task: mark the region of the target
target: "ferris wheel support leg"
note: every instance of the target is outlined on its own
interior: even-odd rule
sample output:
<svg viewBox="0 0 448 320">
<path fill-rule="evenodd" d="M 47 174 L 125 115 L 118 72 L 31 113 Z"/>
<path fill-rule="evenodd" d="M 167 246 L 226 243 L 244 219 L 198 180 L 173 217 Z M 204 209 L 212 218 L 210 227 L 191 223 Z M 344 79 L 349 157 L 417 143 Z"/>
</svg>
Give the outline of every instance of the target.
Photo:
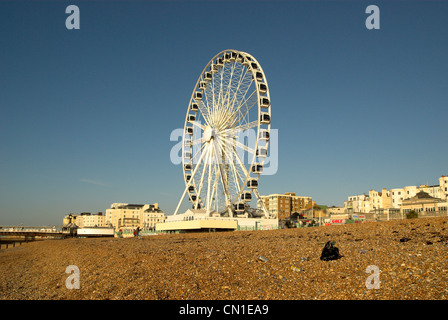
<svg viewBox="0 0 448 320">
<path fill-rule="evenodd" d="M 210 154 L 208 159 L 209 161 L 209 167 L 208 180 L 208 184 L 206 200 L 206 216 L 208 217 L 210 216 L 211 200 L 210 193 L 211 189 L 212 171 L 212 165 L 211 161 L 212 153 L 213 152 L 211 149 Z"/>
<path fill-rule="evenodd" d="M 204 152 L 208 153 L 207 154 L 206 158 L 205 156 L 204 168 L 202 173 L 198 191 L 197 190 L 198 195 L 196 200 L 194 204 L 194 209 L 197 209 L 199 202 L 199 195 L 200 195 L 202 190 L 205 173 L 207 169 L 207 166 L 210 166 L 210 151 L 207 147 Z"/>
<path fill-rule="evenodd" d="M 220 163 L 216 152 L 214 153 L 216 164 L 217 164 L 219 173 L 224 190 L 225 200 L 225 202 L 229 212 L 229 216 L 232 217 L 233 217 L 233 212 L 231 209 L 231 202 L 229 198 L 228 182 L 227 181 L 226 177 L 223 172 L 222 164 Z M 215 150 L 219 150 L 218 149 L 215 144 Z"/>
<path fill-rule="evenodd" d="M 261 207 L 264 213 L 266 218 L 269 218 L 269 215 L 266 209 L 265 204 L 263 200 L 258 192 L 257 188 L 256 190 L 255 188 L 254 191 L 253 191 L 257 198 L 257 201 L 261 203 Z"/>
<path fill-rule="evenodd" d="M 183 202 L 184 199 L 188 189 L 190 186 L 194 176 L 195 175 L 204 156 L 207 152 L 202 152 L 202 153 L 198 162 L 192 174 L 192 179 L 188 182 L 181 198 L 175 211 L 174 215 L 176 215 L 177 214 L 182 202 Z M 197 196 L 199 196 L 198 194 Z"/>
</svg>

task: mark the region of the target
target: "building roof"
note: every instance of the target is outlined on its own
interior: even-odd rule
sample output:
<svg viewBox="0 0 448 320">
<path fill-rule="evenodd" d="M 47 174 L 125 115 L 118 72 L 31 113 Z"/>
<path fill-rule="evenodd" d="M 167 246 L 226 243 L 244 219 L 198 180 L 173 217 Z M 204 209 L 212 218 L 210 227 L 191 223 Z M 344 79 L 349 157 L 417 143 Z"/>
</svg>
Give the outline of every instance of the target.
<svg viewBox="0 0 448 320">
<path fill-rule="evenodd" d="M 155 205 L 150 205 L 150 207 L 143 212 L 157 212 L 161 213 L 163 212 L 160 208 L 153 206 Z"/>
<path fill-rule="evenodd" d="M 423 191 L 421 191 L 417 193 L 413 198 L 420 198 L 418 199 L 426 198 L 430 198 L 435 199 L 435 198 L 431 196 L 427 193 Z"/>
<path fill-rule="evenodd" d="M 414 196 L 410 198 L 403 200 L 402 204 L 406 204 L 420 202 L 439 202 L 443 201 L 442 199 L 433 197 L 428 194 L 427 192 L 421 191 Z"/>
</svg>

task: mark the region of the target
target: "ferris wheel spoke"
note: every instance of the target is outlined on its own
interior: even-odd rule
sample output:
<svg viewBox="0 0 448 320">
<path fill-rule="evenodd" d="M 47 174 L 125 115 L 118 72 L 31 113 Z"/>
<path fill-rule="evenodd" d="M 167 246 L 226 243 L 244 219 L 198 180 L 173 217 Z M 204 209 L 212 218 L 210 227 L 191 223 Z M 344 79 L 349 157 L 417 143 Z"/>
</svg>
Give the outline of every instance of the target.
<svg viewBox="0 0 448 320">
<path fill-rule="evenodd" d="M 237 126 L 227 129 L 223 132 L 234 135 L 246 130 L 257 127 L 258 125 L 258 120 L 256 120 L 251 122 Z"/>
<path fill-rule="evenodd" d="M 227 112 L 234 109 L 235 102 L 237 101 L 238 94 L 240 91 L 241 85 L 244 84 L 244 80 L 246 76 L 248 69 L 249 68 L 246 68 L 244 74 L 243 71 L 243 67 L 241 70 L 241 74 L 238 82 L 238 86 L 235 89 L 233 99 L 227 105 L 226 112 Z M 249 89 L 246 89 L 246 93 L 242 95 L 244 97 L 248 90 Z M 249 84 L 249 86 L 248 88 L 251 86 Z"/>
<path fill-rule="evenodd" d="M 235 165 L 234 157 L 233 148 L 226 147 L 226 143 L 220 143 L 220 153 L 224 154 L 227 161 L 223 164 L 229 168 L 230 168 L 229 173 L 226 179 L 228 185 L 229 191 L 229 195 L 235 200 L 237 196 L 241 191 L 244 186 L 244 179 L 242 179 Z M 233 185 L 235 192 L 231 192 L 230 187 Z M 231 181 L 233 183 L 231 186 Z"/>
<path fill-rule="evenodd" d="M 236 188 L 237 186 L 236 194 L 238 195 L 244 187 L 244 180 L 242 180 L 238 172 L 237 171 L 236 167 L 234 164 L 234 162 L 233 162 L 230 164 L 233 171 L 233 175 Z"/>
<path fill-rule="evenodd" d="M 220 111 L 220 116 L 221 116 L 227 112 L 227 109 L 231 95 L 232 90 L 232 83 L 234 79 L 234 75 L 236 66 L 236 63 L 233 63 L 230 67 L 230 73 L 228 81 L 226 88 L 225 96 L 223 97 L 221 106 Z M 224 74 L 224 70 L 223 68 L 223 72 Z"/>
<path fill-rule="evenodd" d="M 198 104 L 199 109 L 202 116 L 207 125 L 210 125 L 210 116 L 208 107 L 205 103 L 201 101 L 202 102 Z"/>
<path fill-rule="evenodd" d="M 248 92 L 251 87 L 254 80 L 252 78 L 249 84 L 248 84 L 246 89 L 244 93 L 244 94 L 241 95 L 241 101 L 234 99 L 232 106 L 232 110 L 235 110 L 235 104 L 237 101 L 239 102 L 236 107 L 236 113 L 237 112 L 241 106 L 242 104 L 243 106 L 244 102 L 242 102 L 247 95 Z M 255 90 L 254 93 L 251 94 L 251 96 L 258 91 Z M 246 102 L 250 97 L 245 100 Z M 238 89 L 237 93 L 240 92 Z M 234 96 L 237 97 L 237 95 Z M 235 111 L 233 112 L 234 114 L 235 112 Z M 247 73 L 247 70 L 246 71 Z"/>
<path fill-rule="evenodd" d="M 197 198 L 195 204 L 195 208 L 196 210 L 198 205 L 201 192 L 202 190 L 204 177 L 207 170 L 207 167 L 211 164 L 207 163 L 209 162 L 210 154 L 210 147 L 206 147 L 204 152 L 206 153 L 205 158 L 207 159 L 204 163 L 204 165 L 202 171 L 201 177 L 198 187 L 199 185 L 197 192 Z"/>
<path fill-rule="evenodd" d="M 222 165 L 224 164 L 220 163 L 220 162 L 216 151 L 214 154 L 219 173 L 223 187 L 225 195 L 226 205 L 230 204 L 229 203 L 229 194 L 227 177 L 224 175 Z M 219 150 L 219 144 L 218 144 L 214 141 L 213 141 L 215 145 L 215 150 Z"/>
<path fill-rule="evenodd" d="M 198 158 L 197 157 L 202 151 L 206 145 L 207 144 L 203 144 L 201 147 L 194 155 L 191 159 L 192 159 L 192 163 L 194 163 L 194 159 Z M 202 152 L 200 159 L 202 159 L 203 154 Z M 199 165 L 199 162 L 196 164 Z"/>
<path fill-rule="evenodd" d="M 203 130 L 205 130 L 205 126 L 199 122 L 197 121 L 191 121 L 189 122 L 193 124 L 193 126 L 196 126 L 202 129 Z"/>
<path fill-rule="evenodd" d="M 214 170 L 214 180 L 213 189 L 212 189 L 210 202 L 211 208 L 215 203 L 215 210 L 218 211 L 218 192 L 219 178 L 219 169 L 218 171 L 217 166 L 215 163 Z"/>
<path fill-rule="evenodd" d="M 192 179 L 190 181 L 186 182 L 186 188 L 185 188 L 182 196 L 174 213 L 174 215 L 176 215 L 185 196 L 190 186 L 193 185 L 194 187 L 194 184 L 192 184 L 193 180 L 194 177 L 199 167 L 199 165 L 202 161 L 203 158 L 205 154 L 203 153 L 202 153 L 197 166 L 195 166 L 195 167 L 192 174 L 191 175 Z"/>
<path fill-rule="evenodd" d="M 235 152 L 235 157 L 237 160 L 237 162 L 244 173 L 244 174 L 247 178 L 250 175 L 243 163 L 240 157 L 239 156 L 238 152 Z"/>
<path fill-rule="evenodd" d="M 196 146 L 194 145 L 202 144 L 206 142 L 206 138 L 204 137 L 202 137 L 198 139 L 193 141 L 191 144 L 191 146 Z"/>
<path fill-rule="evenodd" d="M 249 106 L 251 107 L 247 107 L 247 103 L 257 92 L 256 90 L 252 92 L 252 93 L 245 101 L 240 104 L 234 112 L 233 111 L 232 118 L 234 119 L 231 125 L 235 125 L 234 124 L 239 122 L 250 110 L 257 102 L 255 98 L 255 101 Z M 243 115 L 238 118 L 236 118 L 237 115 L 246 104 L 246 109 Z"/>
<path fill-rule="evenodd" d="M 247 146 L 236 140 L 235 141 L 235 145 L 240 148 L 250 153 L 254 154 L 255 152 L 255 150 Z"/>
<path fill-rule="evenodd" d="M 206 211 L 208 215 L 210 212 L 211 204 L 211 200 L 210 196 L 211 192 L 211 183 L 213 175 L 212 176 L 212 171 L 213 165 L 211 161 L 210 161 L 212 157 L 212 153 L 213 151 L 211 146 L 210 144 L 209 157 L 209 164 L 208 181 L 208 185 L 206 199 Z"/>
</svg>

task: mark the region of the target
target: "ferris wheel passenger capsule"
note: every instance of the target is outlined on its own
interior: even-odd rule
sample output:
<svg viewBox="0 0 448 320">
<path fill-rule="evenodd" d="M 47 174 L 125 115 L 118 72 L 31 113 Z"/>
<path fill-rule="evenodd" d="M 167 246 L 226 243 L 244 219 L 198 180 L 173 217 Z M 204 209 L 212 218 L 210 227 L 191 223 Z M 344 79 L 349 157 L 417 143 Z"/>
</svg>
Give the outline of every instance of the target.
<svg viewBox="0 0 448 320">
<path fill-rule="evenodd" d="M 269 140 L 269 131 L 265 129 L 260 129 L 259 135 L 259 139 L 262 140 Z"/>
<path fill-rule="evenodd" d="M 234 205 L 236 213 L 237 212 L 244 212 L 245 208 L 245 204 L 241 202 L 240 202 L 238 203 L 237 203 Z"/>
<path fill-rule="evenodd" d="M 207 84 L 207 82 L 205 81 L 200 81 L 199 85 L 199 89 L 204 90 L 206 88 Z"/>
<path fill-rule="evenodd" d="M 266 157 L 267 155 L 267 151 L 266 147 L 259 147 L 256 152 L 256 156 L 259 157 Z"/>
<path fill-rule="evenodd" d="M 241 200 L 244 201 L 248 201 L 252 200 L 252 197 L 251 192 L 246 192 L 248 191 L 244 192 L 243 192 L 241 196 Z"/>
<path fill-rule="evenodd" d="M 224 62 L 228 62 L 227 63 L 231 61 L 231 52 L 226 52 L 224 55 Z"/>
<path fill-rule="evenodd" d="M 263 76 L 262 72 L 257 71 L 255 74 L 255 78 L 257 81 L 261 81 L 263 80 Z"/>
<path fill-rule="evenodd" d="M 214 63 L 213 62 L 210 66 L 210 69 L 209 69 L 212 74 L 218 72 L 218 65 Z"/>
<path fill-rule="evenodd" d="M 259 163 L 257 163 L 252 166 L 252 173 L 257 174 L 261 174 L 263 171 L 263 165 Z"/>
<path fill-rule="evenodd" d="M 189 115 L 188 118 L 189 123 L 190 122 L 194 122 L 196 120 L 196 116 L 194 115 Z"/>
<path fill-rule="evenodd" d="M 202 100 L 203 94 L 201 91 L 197 91 L 196 93 L 195 91 L 194 99 L 200 101 Z"/>
<path fill-rule="evenodd" d="M 205 72 L 204 74 L 204 78 L 203 76 L 205 82 L 211 81 L 212 77 L 212 74 L 209 72 Z"/>
<path fill-rule="evenodd" d="M 190 193 L 195 191 L 195 190 L 194 186 L 189 186 L 188 190 Z"/>
<path fill-rule="evenodd" d="M 193 195 L 190 196 L 190 201 L 196 201 L 197 197 L 194 193 Z"/>
<path fill-rule="evenodd" d="M 185 151 L 184 156 L 184 158 L 189 159 L 190 159 L 192 155 L 191 152 L 187 151 Z"/>
<path fill-rule="evenodd" d="M 193 133 L 193 127 L 189 127 L 191 126 L 187 127 L 186 126 L 186 130 L 187 134 L 192 135 Z"/>
<path fill-rule="evenodd" d="M 251 179 L 247 181 L 247 187 L 253 189 L 258 187 L 258 181 L 255 179 Z"/>
<path fill-rule="evenodd" d="M 184 166 L 184 170 L 187 171 L 191 171 L 192 169 L 192 165 L 190 164 L 185 164 Z"/>
<path fill-rule="evenodd" d="M 267 113 L 261 113 L 260 118 L 261 125 L 262 124 L 270 124 L 270 115 Z"/>
<path fill-rule="evenodd" d="M 258 69 L 258 64 L 254 62 L 250 63 L 250 64 L 253 70 L 254 68 L 255 70 Z"/>
<path fill-rule="evenodd" d="M 189 174 L 187 175 L 186 176 L 186 180 L 187 182 L 191 180 L 191 175 Z"/>
<path fill-rule="evenodd" d="M 184 146 L 190 148 L 192 147 L 192 141 L 190 139 L 186 139 L 184 142 Z"/>
<path fill-rule="evenodd" d="M 265 83 L 259 83 L 258 86 L 258 90 L 261 94 L 265 94 L 267 91 L 267 87 Z"/>
<path fill-rule="evenodd" d="M 260 107 L 264 108 L 268 108 L 270 105 L 270 103 L 269 98 L 265 97 L 261 97 L 260 100 Z"/>
<path fill-rule="evenodd" d="M 198 111 L 199 109 L 199 107 L 198 103 L 194 102 L 190 105 L 190 109 L 193 111 Z"/>
<path fill-rule="evenodd" d="M 223 65 L 223 59 L 222 57 L 218 57 L 216 60 L 216 64 L 214 64 L 218 67 L 222 67 Z"/>
</svg>

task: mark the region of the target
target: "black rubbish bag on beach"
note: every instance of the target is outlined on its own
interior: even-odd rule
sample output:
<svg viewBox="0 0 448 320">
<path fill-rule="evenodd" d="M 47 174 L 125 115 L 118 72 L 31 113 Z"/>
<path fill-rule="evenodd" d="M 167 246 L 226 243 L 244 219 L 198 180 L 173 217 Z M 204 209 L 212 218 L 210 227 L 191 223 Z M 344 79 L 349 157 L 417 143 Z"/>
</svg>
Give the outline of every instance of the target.
<svg viewBox="0 0 448 320">
<path fill-rule="evenodd" d="M 324 261 L 335 260 L 336 260 L 342 257 L 339 253 L 339 249 L 338 248 L 334 246 L 334 242 L 328 241 L 325 245 L 322 251 L 322 253 L 320 259 Z"/>
</svg>

